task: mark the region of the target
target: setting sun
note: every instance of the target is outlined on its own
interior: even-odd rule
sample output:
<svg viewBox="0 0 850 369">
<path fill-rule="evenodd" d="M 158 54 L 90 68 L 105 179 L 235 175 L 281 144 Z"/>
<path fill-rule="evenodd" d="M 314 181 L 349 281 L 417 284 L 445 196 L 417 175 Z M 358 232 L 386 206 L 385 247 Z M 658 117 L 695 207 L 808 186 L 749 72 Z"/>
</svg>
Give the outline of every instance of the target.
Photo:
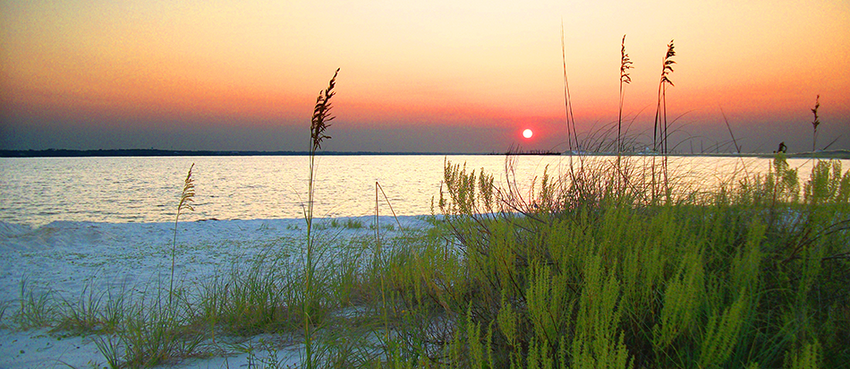
<svg viewBox="0 0 850 369">
<path fill-rule="evenodd" d="M 529 139 L 527 138 L 531 138 L 533 135 L 533 131 L 530 129 L 525 129 L 522 133 L 523 137 Z"/>
</svg>

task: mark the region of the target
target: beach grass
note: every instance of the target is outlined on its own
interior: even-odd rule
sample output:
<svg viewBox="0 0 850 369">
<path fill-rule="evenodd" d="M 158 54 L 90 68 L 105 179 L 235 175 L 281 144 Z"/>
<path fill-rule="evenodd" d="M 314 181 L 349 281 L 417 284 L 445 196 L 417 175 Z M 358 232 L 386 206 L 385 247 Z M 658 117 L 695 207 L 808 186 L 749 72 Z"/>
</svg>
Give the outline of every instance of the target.
<svg viewBox="0 0 850 369">
<path fill-rule="evenodd" d="M 39 328 L 49 326 L 54 322 L 57 315 L 57 305 L 51 302 L 53 294 L 50 289 L 39 288 L 32 286 L 25 277 L 20 284 L 20 296 L 18 300 L 18 310 L 13 316 L 15 325 L 23 329 Z"/>
</svg>

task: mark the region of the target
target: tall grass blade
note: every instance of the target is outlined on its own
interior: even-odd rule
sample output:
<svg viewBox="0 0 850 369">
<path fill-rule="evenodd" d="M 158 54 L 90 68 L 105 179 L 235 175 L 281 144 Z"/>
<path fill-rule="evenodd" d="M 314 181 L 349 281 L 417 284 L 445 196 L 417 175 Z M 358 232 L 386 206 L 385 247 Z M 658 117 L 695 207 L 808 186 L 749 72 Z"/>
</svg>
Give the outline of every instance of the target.
<svg viewBox="0 0 850 369">
<path fill-rule="evenodd" d="M 565 116 L 566 121 L 569 150 L 572 152 L 574 148 L 573 141 L 575 141 L 575 149 L 580 151 L 579 143 L 575 125 L 575 121 L 572 108 L 568 79 L 567 67 L 565 53 L 565 41 L 563 17 L 561 20 L 561 37 L 562 55 L 564 79 Z"/>
</svg>

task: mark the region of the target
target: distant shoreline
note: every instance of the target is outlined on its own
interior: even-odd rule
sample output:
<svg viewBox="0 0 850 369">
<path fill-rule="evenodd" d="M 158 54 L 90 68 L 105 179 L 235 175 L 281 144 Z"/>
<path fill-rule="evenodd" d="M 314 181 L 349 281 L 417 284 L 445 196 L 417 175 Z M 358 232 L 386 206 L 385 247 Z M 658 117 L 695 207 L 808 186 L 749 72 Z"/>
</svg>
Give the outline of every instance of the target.
<svg viewBox="0 0 850 369">
<path fill-rule="evenodd" d="M 306 151 L 228 151 L 194 150 L 137 149 L 108 149 L 86 150 L 56 149 L 48 149 L 44 150 L 0 150 L 0 157 L 9 158 L 62 157 L 134 157 L 145 156 L 158 157 L 181 156 L 305 156 L 310 154 Z M 373 156 L 378 155 L 405 156 L 428 155 L 508 155 L 505 153 L 457 153 L 435 152 L 382 152 L 360 151 L 355 152 L 335 151 L 319 151 L 316 155 L 331 156 Z M 821 158 L 850 159 L 850 150 L 832 150 L 827 151 L 792 153 L 785 154 L 789 158 Z M 677 153 L 670 156 L 751 157 L 772 157 L 773 153 Z M 526 152 L 522 153 L 511 153 L 511 155 L 558 155 L 558 153 L 546 152 Z M 580 155 L 593 156 L 612 156 L 617 154 L 611 153 L 583 153 Z M 645 156 L 645 153 L 624 153 L 623 156 Z"/>
<path fill-rule="evenodd" d="M 137 149 L 108 149 L 86 150 L 56 149 L 48 149 L 44 150 L 0 150 L 0 157 L 14 158 L 37 157 L 126 157 L 149 156 L 157 157 L 178 156 L 304 156 L 309 155 L 309 151 L 232 151 L 194 150 Z M 471 153 L 412 152 L 371 152 L 365 151 L 353 152 L 320 151 L 315 154 L 328 156 L 337 155 L 480 155 Z"/>
</svg>

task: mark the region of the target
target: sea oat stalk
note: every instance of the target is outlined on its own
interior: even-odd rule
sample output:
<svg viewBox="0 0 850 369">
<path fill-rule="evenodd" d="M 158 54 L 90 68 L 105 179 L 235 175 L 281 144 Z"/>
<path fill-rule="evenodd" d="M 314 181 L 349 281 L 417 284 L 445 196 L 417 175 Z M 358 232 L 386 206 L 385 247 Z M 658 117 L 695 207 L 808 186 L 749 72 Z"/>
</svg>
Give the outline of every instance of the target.
<svg viewBox="0 0 850 369">
<path fill-rule="evenodd" d="M 669 74 L 673 72 L 672 65 L 676 63 L 672 59 L 675 54 L 673 40 L 670 41 L 662 65 L 662 71 L 658 89 L 656 112 L 653 131 L 653 152 L 661 152 L 664 156 L 661 166 L 665 188 L 668 189 L 667 164 L 667 160 L 666 156 L 668 152 L 668 131 L 666 99 L 666 93 L 667 85 L 673 86 L 672 82 L 669 78 Z M 656 189 L 656 174 L 653 168 L 653 197 L 657 196 Z"/>
<path fill-rule="evenodd" d="M 313 276 L 315 267 L 313 259 L 313 237 L 312 232 L 315 179 L 315 158 L 317 150 L 321 148 L 321 141 L 332 138 L 324 133 L 329 126 L 329 122 L 336 118 L 330 114 L 332 107 L 330 100 L 334 95 L 335 80 L 339 71 L 339 67 L 331 79 L 327 88 L 318 94 L 311 121 L 311 143 L 309 155 L 308 203 L 305 216 L 307 224 L 307 245 L 305 265 L 305 282 L 303 312 L 305 335 L 305 346 L 306 368 L 311 369 L 313 365 L 312 350 L 312 338 L 310 328 L 311 322 L 311 309 L 314 302 L 314 295 Z"/>
<path fill-rule="evenodd" d="M 675 55 L 673 39 L 668 45 L 668 48 L 663 63 L 661 77 L 658 92 L 657 107 L 655 120 L 653 141 L 655 150 L 658 151 L 660 143 L 661 152 L 666 154 L 668 149 L 667 140 L 668 130 L 667 122 L 666 93 L 667 85 L 674 86 L 668 75 L 673 72 L 672 65 L 677 63 L 671 59 Z"/>
<path fill-rule="evenodd" d="M 621 58 L 619 92 L 619 111 L 618 115 L 617 150 L 618 155 L 622 150 L 622 115 L 624 99 L 624 84 L 630 84 L 631 80 L 628 70 L 632 68 L 632 63 L 628 55 L 625 50 L 625 41 L 626 35 L 624 34 L 621 43 Z"/>
<path fill-rule="evenodd" d="M 177 213 L 175 219 L 175 223 L 172 248 L 172 257 L 171 274 L 169 292 L 169 307 L 172 307 L 173 286 L 176 254 L 176 245 L 177 229 L 179 218 L 183 210 L 188 210 L 193 211 L 194 209 L 192 205 L 194 194 L 195 196 L 195 190 L 192 175 L 192 170 L 194 166 L 193 162 L 185 179 L 183 188 L 178 206 Z"/>
<path fill-rule="evenodd" d="M 333 90 L 335 86 L 335 80 L 339 71 L 339 67 L 331 79 L 327 88 L 318 94 L 311 121 L 311 144 L 309 154 L 309 181 L 308 185 L 309 189 L 308 198 L 307 213 L 308 239 L 311 230 L 313 210 L 315 155 L 318 149 L 320 149 L 322 141 L 332 138 L 325 134 L 326 129 L 332 125 L 329 122 L 336 118 L 330 114 L 332 107 L 330 100 L 335 94 Z"/>
</svg>

